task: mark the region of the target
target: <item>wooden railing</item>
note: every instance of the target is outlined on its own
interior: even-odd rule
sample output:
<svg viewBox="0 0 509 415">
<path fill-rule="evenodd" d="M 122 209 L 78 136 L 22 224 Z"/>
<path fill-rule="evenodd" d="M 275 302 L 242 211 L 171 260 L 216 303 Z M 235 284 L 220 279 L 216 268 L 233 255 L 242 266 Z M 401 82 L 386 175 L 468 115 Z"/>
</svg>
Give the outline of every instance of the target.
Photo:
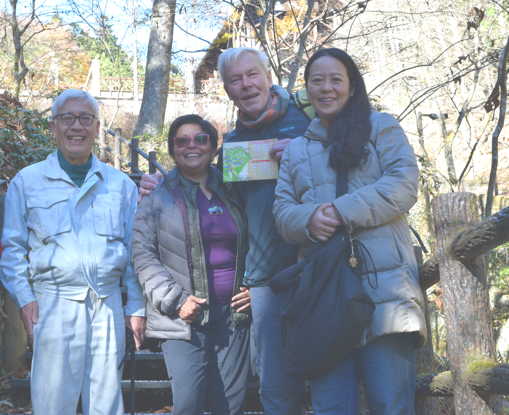
<svg viewBox="0 0 509 415">
<path fill-rule="evenodd" d="M 141 156 L 147 160 L 149 165 L 149 174 L 154 174 L 158 169 L 164 176 L 167 172 L 166 170 L 157 160 L 157 153 L 154 151 L 144 152 L 139 146 L 139 139 L 135 138 L 129 140 L 121 136 L 116 130 L 109 129 L 105 132 L 113 137 L 115 145 L 115 165 L 120 164 L 121 158 L 120 143 L 124 144 L 128 146 L 130 150 L 129 155 L 130 155 L 130 159 L 128 163 L 130 170 L 130 176 L 137 182 L 143 173 L 139 168 L 139 156 Z"/>
</svg>

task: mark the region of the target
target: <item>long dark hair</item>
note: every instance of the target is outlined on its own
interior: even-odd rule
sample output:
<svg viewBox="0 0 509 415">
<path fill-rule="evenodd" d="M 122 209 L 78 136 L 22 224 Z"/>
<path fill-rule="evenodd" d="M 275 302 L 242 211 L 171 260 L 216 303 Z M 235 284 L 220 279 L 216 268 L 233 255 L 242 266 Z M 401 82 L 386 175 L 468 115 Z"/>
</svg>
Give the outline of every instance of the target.
<svg viewBox="0 0 509 415">
<path fill-rule="evenodd" d="M 343 50 L 336 48 L 326 48 L 319 50 L 311 56 L 306 65 L 304 75 L 305 81 L 307 86 L 312 64 L 321 57 L 328 56 L 340 61 L 346 68 L 350 84 L 350 90 L 352 94 L 343 108 L 330 123 L 327 133 L 328 140 L 331 144 L 331 149 L 329 162 L 332 168 L 337 171 L 342 167 L 347 170 L 359 166 L 367 156 L 366 145 L 369 139 L 371 131 L 370 113 L 371 109 L 363 77 L 353 59 Z"/>
<path fill-rule="evenodd" d="M 174 144 L 173 140 L 175 137 L 179 128 L 183 125 L 188 124 L 194 124 L 200 126 L 202 130 L 210 136 L 210 140 L 212 149 L 215 150 L 217 149 L 218 137 L 218 133 L 216 128 L 208 121 L 204 119 L 200 116 L 196 114 L 189 114 L 178 117 L 174 120 L 170 126 L 168 134 L 168 139 L 167 141 L 169 154 L 173 157 L 174 155 Z"/>
</svg>

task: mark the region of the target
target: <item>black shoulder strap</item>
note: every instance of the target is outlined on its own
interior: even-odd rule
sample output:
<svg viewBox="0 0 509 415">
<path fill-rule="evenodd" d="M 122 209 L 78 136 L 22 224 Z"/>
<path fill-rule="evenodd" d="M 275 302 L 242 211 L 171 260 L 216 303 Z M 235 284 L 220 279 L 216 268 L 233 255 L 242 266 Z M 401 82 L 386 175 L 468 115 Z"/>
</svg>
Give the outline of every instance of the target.
<svg viewBox="0 0 509 415">
<path fill-rule="evenodd" d="M 340 167 L 337 172 L 336 183 L 336 197 L 338 197 L 342 195 L 347 193 L 348 189 L 348 182 L 347 184 L 348 174 L 346 168 Z"/>
</svg>

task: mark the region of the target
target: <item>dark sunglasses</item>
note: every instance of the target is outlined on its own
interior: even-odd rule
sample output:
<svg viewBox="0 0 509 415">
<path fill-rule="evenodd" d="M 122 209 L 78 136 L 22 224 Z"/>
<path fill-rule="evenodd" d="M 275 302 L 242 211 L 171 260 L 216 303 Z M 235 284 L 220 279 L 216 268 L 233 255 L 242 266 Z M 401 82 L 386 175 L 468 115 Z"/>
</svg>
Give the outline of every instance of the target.
<svg viewBox="0 0 509 415">
<path fill-rule="evenodd" d="M 72 126 L 75 122 L 77 118 L 82 127 L 86 127 L 91 126 L 96 118 L 93 114 L 86 114 L 75 115 L 71 113 L 64 113 L 62 114 L 58 114 L 53 118 L 61 121 L 65 126 Z"/>
<path fill-rule="evenodd" d="M 189 146 L 193 140 L 195 145 L 204 146 L 208 144 L 210 139 L 210 138 L 209 134 L 203 133 L 199 133 L 192 137 L 175 137 L 174 139 L 174 143 L 176 147 L 180 147 L 180 148 Z"/>
</svg>

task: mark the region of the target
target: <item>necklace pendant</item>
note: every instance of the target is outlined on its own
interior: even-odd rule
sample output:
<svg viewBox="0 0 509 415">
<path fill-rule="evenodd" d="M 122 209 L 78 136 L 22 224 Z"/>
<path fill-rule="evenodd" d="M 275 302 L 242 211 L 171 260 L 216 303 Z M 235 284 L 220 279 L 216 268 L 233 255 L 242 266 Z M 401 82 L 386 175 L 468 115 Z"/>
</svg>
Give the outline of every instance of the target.
<svg viewBox="0 0 509 415">
<path fill-rule="evenodd" d="M 208 208 L 208 213 L 211 215 L 222 215 L 224 212 L 223 208 L 221 206 L 215 205 Z"/>
</svg>

